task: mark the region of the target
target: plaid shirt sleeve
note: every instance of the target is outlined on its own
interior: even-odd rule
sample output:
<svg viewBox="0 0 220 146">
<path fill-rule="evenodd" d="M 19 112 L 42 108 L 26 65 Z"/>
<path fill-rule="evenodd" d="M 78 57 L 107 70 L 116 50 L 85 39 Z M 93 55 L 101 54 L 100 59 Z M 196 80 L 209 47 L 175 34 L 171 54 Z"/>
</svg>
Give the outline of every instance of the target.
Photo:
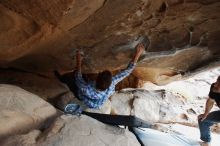
<svg viewBox="0 0 220 146">
<path fill-rule="evenodd" d="M 127 68 L 124 70 L 120 72 L 116 75 L 113 77 L 112 81 L 113 85 L 115 85 L 129 75 L 130 75 L 130 74 L 133 70 L 135 68 L 136 64 L 132 62 L 130 62 Z"/>
<path fill-rule="evenodd" d="M 82 76 L 81 72 L 77 71 L 76 71 L 75 75 L 75 79 L 76 85 L 80 88 L 87 88 L 88 85 L 87 84 L 82 77 Z"/>
</svg>

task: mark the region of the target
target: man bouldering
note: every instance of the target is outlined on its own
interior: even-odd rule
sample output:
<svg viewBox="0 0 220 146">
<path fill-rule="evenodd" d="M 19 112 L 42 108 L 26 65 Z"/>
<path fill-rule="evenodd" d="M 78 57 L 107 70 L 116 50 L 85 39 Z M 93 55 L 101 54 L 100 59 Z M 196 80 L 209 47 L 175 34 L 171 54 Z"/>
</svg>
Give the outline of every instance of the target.
<svg viewBox="0 0 220 146">
<path fill-rule="evenodd" d="M 126 69 L 113 76 L 112 75 L 110 71 L 106 70 L 98 74 L 96 81 L 92 82 L 92 81 L 87 82 L 83 79 L 81 71 L 82 59 L 81 53 L 78 50 L 76 53 L 76 69 L 74 72 L 73 82 L 71 82 L 71 90 L 77 98 L 83 102 L 87 107 L 92 108 L 100 108 L 105 102 L 115 91 L 115 87 L 117 84 L 131 73 L 135 67 L 138 60 L 144 50 L 144 45 L 139 43 L 136 47 L 136 51 L 132 59 L 129 63 Z M 55 72 L 56 77 L 61 81 L 64 82 L 65 79 L 56 71 Z"/>
</svg>

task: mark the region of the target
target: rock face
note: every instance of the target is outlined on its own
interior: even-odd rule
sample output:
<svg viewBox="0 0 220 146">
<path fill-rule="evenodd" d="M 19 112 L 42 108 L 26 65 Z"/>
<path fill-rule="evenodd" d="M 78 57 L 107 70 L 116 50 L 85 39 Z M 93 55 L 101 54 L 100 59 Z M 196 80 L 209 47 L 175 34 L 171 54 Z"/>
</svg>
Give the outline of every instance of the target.
<svg viewBox="0 0 220 146">
<path fill-rule="evenodd" d="M 149 80 L 158 83 L 172 80 L 172 76 L 176 77 L 179 73 L 183 76 L 184 72 L 192 71 L 209 63 L 218 59 L 220 54 L 219 43 L 220 32 L 219 28 L 220 20 L 220 2 L 217 0 L 206 0 L 202 1 L 194 0 L 156 0 L 129 0 L 125 1 L 121 0 L 108 1 L 104 0 L 65 0 L 43 1 L 45 0 L 31 1 L 1 0 L 0 5 L 0 19 L 1 23 L 0 28 L 0 67 L 11 67 L 47 75 L 51 75 L 52 70 L 56 69 L 65 72 L 73 69 L 74 61 L 74 53 L 76 49 L 81 49 L 84 53 L 84 64 L 83 71 L 87 73 L 96 73 L 101 70 L 108 69 L 113 71 L 125 67 L 132 53 L 134 52 L 132 43 L 141 36 L 147 37 L 149 42 L 144 55 L 135 75 L 145 80 Z M 150 72 L 160 71 L 155 75 Z"/>
<path fill-rule="evenodd" d="M 149 82 L 144 84 L 143 89 L 154 90 L 163 90 L 168 91 L 177 95 L 177 97 L 181 96 L 185 99 L 183 105 L 176 104 L 174 105 L 170 104 L 170 107 L 164 110 L 167 111 L 173 108 L 169 114 L 166 114 L 165 119 L 172 119 L 172 114 L 176 112 L 177 113 L 183 113 L 178 116 L 183 118 L 181 119 L 185 119 L 185 123 L 183 120 L 183 123 L 191 126 L 195 126 L 198 124 L 197 120 L 197 116 L 204 113 L 205 111 L 206 100 L 207 100 L 210 89 L 212 83 L 216 82 L 217 79 L 220 73 L 220 69 L 218 68 L 216 69 L 215 69 L 200 73 L 196 75 L 189 79 L 183 81 L 179 81 L 173 82 L 164 86 L 158 86 L 153 84 Z M 212 127 L 212 130 L 218 133 L 219 133 L 219 124 L 216 124 L 216 125 Z M 215 111 L 219 110 L 219 107 L 215 104 L 212 109 L 211 111 Z"/>
<path fill-rule="evenodd" d="M 0 134 L 0 138 L 11 135 L 12 134 L 22 133 L 26 132 L 31 129 L 38 128 L 43 124 L 45 125 L 47 121 L 48 120 L 57 114 L 57 112 L 55 108 L 48 103 L 43 100 L 39 97 L 18 87 L 9 85 L 0 84 Z"/>
<path fill-rule="evenodd" d="M 185 115 L 185 111 L 186 110 L 181 107 L 185 104 L 185 100 L 183 96 L 176 95 L 170 92 L 165 92 L 165 90 L 148 91 L 146 90 L 137 89 L 137 90 L 128 89 L 119 92 L 115 94 L 111 97 L 111 114 L 122 115 L 134 115 L 146 121 L 151 122 L 160 122 L 164 123 L 173 122 L 186 122 L 190 123 Z"/>
<path fill-rule="evenodd" d="M 18 86 L 28 91 L 37 95 L 46 100 L 52 98 L 66 94 L 69 91 L 67 87 L 61 83 L 60 82 L 58 79 L 53 78 L 49 78 L 45 76 L 42 76 L 38 74 L 35 74 L 27 72 L 10 69 L 6 70 L 2 69 L 0 71 L 0 84 L 10 84 Z"/>
<path fill-rule="evenodd" d="M 9 138 L 2 143 L 3 145 L 12 146 L 17 145 L 28 146 L 32 145 L 33 146 L 41 145 L 42 146 L 79 146 L 83 146 L 87 145 L 94 146 L 103 146 L 107 145 L 118 146 L 122 145 L 125 146 L 140 146 L 140 144 L 137 140 L 134 134 L 133 134 L 126 129 L 122 129 L 117 127 L 106 125 L 95 120 L 89 117 L 83 115 L 80 117 L 73 116 L 63 115 L 54 122 L 54 123 L 46 133 L 41 133 L 36 130 L 29 133 L 29 134 L 17 136 Z"/>
</svg>

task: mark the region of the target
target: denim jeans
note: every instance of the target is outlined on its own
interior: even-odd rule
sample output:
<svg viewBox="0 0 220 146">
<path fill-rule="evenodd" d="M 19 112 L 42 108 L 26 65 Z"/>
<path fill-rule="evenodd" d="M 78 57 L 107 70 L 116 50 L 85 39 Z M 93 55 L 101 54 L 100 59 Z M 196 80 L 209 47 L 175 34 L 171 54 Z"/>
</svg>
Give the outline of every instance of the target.
<svg viewBox="0 0 220 146">
<path fill-rule="evenodd" d="M 198 121 L 199 125 L 200 133 L 200 139 L 204 141 L 205 142 L 209 142 L 211 141 L 211 137 L 210 133 L 211 135 L 210 128 L 211 126 L 216 123 L 220 123 L 220 110 L 218 111 L 214 111 L 209 114 L 206 119 L 202 121 L 200 120 Z"/>
</svg>

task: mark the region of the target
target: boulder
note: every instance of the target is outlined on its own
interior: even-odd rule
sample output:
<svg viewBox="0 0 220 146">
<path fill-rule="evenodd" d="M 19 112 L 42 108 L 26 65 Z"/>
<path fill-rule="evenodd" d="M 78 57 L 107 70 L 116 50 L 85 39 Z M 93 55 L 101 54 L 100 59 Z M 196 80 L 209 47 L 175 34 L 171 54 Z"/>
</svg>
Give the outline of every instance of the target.
<svg viewBox="0 0 220 146">
<path fill-rule="evenodd" d="M 39 131 L 33 131 L 25 135 L 21 135 L 13 138 L 13 139 L 9 138 L 1 143 L 4 145 L 11 146 L 15 145 L 29 146 L 28 143 L 34 146 L 38 145 L 45 146 L 83 146 L 87 145 L 94 146 L 99 146 L 112 145 L 117 146 L 121 145 L 126 146 L 140 146 L 140 144 L 133 133 L 132 133 L 126 129 L 121 128 L 108 125 L 106 125 L 98 121 L 87 116 L 82 115 L 80 117 L 68 115 L 63 115 L 59 117 L 45 133 L 39 133 Z"/>
<path fill-rule="evenodd" d="M 61 96 L 69 91 L 69 89 L 57 79 L 55 77 L 51 78 L 46 76 L 42 76 L 38 74 L 14 69 L 0 69 L 0 84 L 11 84 L 22 88 L 32 93 L 37 95 L 45 100 L 47 100 L 51 98 L 54 98 L 58 96 Z"/>
<path fill-rule="evenodd" d="M 56 116 L 57 112 L 55 108 L 48 103 L 46 102 L 38 96 L 26 91 L 25 90 L 15 86 L 10 85 L 0 84 L 0 125 L 1 123 L 0 132 L 0 136 L 1 138 L 7 136 L 19 133 L 23 133 L 28 131 L 31 129 L 42 127 L 44 125 L 52 118 Z"/>
<path fill-rule="evenodd" d="M 133 101 L 133 94 L 131 93 L 124 93 L 116 92 L 111 98 L 111 114 L 115 115 L 113 114 L 119 115 L 117 114 L 126 115 L 131 115 L 131 111 L 132 107 L 131 108 Z"/>
<path fill-rule="evenodd" d="M 133 115 L 137 116 L 137 117 L 149 122 L 161 122 L 165 123 L 170 122 L 186 122 L 190 123 L 192 119 L 187 116 L 189 115 L 186 111 L 186 99 L 182 96 L 168 91 L 162 90 L 154 90 L 150 91 L 142 89 L 125 89 L 118 92 L 111 97 L 112 106 L 111 113 L 111 114 L 122 115 Z M 195 117 L 195 113 L 194 116 L 192 117 Z"/>
</svg>

